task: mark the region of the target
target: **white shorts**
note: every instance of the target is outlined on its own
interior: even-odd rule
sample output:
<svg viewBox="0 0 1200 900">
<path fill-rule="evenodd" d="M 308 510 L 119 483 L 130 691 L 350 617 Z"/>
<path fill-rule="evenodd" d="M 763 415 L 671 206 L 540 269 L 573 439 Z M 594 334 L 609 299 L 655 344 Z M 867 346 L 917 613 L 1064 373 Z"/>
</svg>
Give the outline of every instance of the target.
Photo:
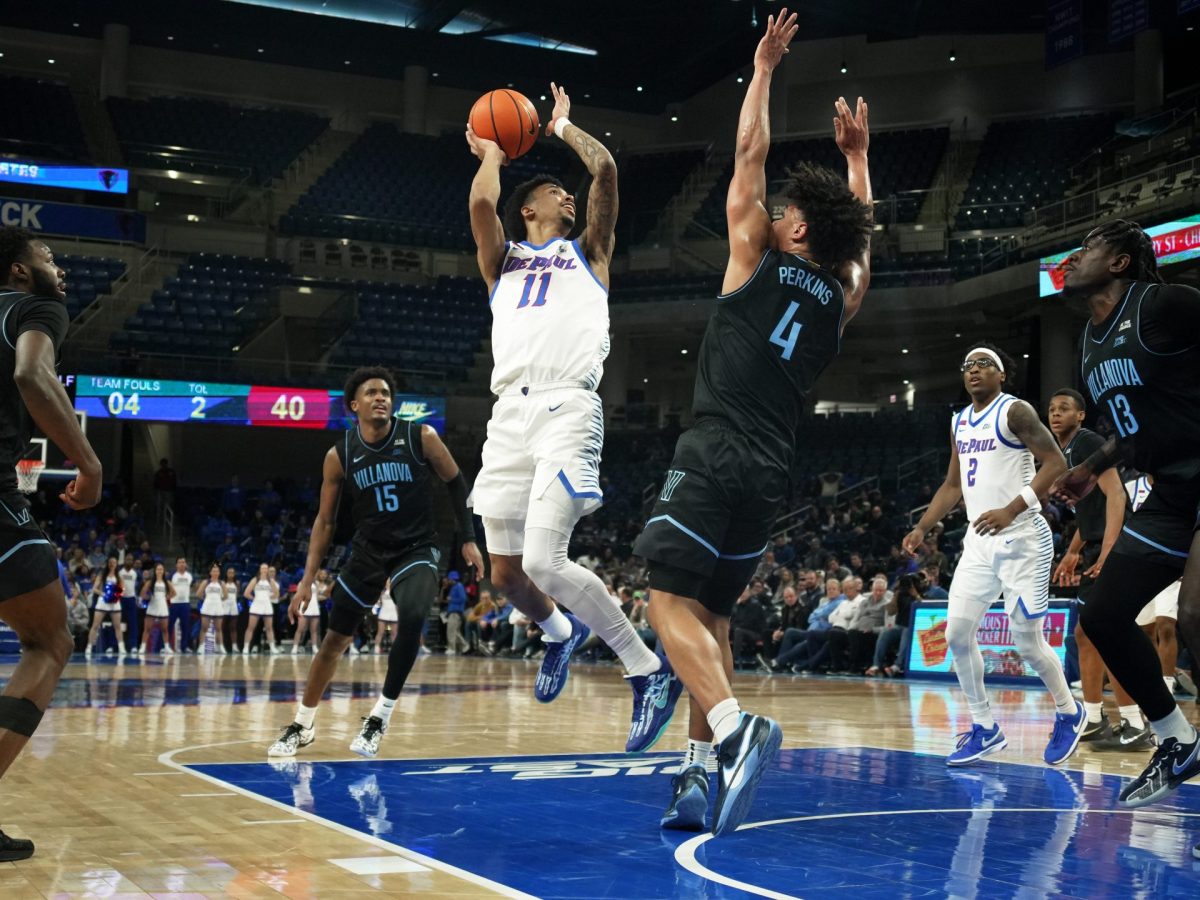
<svg viewBox="0 0 1200 900">
<path fill-rule="evenodd" d="M 210 617 L 219 617 L 224 615 L 224 601 L 219 598 L 205 598 L 202 603 L 199 611 L 201 616 Z"/>
<path fill-rule="evenodd" d="M 94 609 L 97 613 L 121 612 L 121 606 L 120 602 L 108 602 L 98 599 L 95 604 Z"/>
<path fill-rule="evenodd" d="M 482 454 L 482 466 L 467 504 L 482 518 L 523 522 L 525 527 L 542 527 L 570 534 L 579 518 L 600 507 L 603 497 L 599 482 L 599 467 L 604 436 L 603 409 L 599 394 L 579 387 L 550 385 L 510 390 L 495 401 Z"/>
<path fill-rule="evenodd" d="M 378 608 L 377 616 L 379 621 L 389 623 L 398 621 L 398 615 L 395 603 L 390 596 L 381 599 Z"/>
<path fill-rule="evenodd" d="M 1143 626 L 1154 624 L 1157 618 L 1164 618 L 1176 620 L 1178 616 L 1179 596 L 1181 581 L 1175 581 L 1161 592 L 1143 608 L 1136 619 L 1136 625 Z"/>
<path fill-rule="evenodd" d="M 251 604 L 248 614 L 269 617 L 273 615 L 273 605 L 267 600 L 254 599 Z"/>
<path fill-rule="evenodd" d="M 964 540 L 963 552 L 955 570 L 949 591 L 948 616 L 975 617 L 979 605 L 990 606 L 1003 593 L 1006 613 L 1011 617 L 1018 608 L 1027 619 L 1036 619 L 1045 615 L 1048 609 L 1050 571 L 1053 558 L 1053 538 L 1049 525 L 1041 515 L 1036 515 L 1023 522 L 1014 524 L 998 534 L 982 536 L 969 527 Z"/>
<path fill-rule="evenodd" d="M 166 599 L 160 598 L 151 600 L 147 608 L 146 613 L 147 617 L 160 618 L 167 618 L 169 615 L 169 609 Z"/>
<path fill-rule="evenodd" d="M 224 600 L 222 604 L 224 616 L 237 616 L 238 612 L 237 599 L 227 599 L 229 600 Z"/>
</svg>

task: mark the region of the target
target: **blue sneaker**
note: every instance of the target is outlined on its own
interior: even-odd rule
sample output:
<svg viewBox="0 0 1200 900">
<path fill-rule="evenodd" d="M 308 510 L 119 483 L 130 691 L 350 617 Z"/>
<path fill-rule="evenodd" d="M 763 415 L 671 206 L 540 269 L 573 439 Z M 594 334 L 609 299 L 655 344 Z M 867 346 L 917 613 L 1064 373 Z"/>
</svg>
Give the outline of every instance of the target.
<svg viewBox="0 0 1200 900">
<path fill-rule="evenodd" d="M 1087 722 L 1084 706 L 1076 700 L 1076 708 L 1073 714 L 1057 713 L 1053 729 L 1044 754 L 1044 761 L 1050 765 L 1060 765 L 1072 756 L 1078 745 Z"/>
<path fill-rule="evenodd" d="M 1007 741 L 997 723 L 989 730 L 975 723 L 969 732 L 959 733 L 956 748 L 947 758 L 946 763 L 950 766 L 960 766 L 967 765 L 1003 749 L 1007 746 Z"/>
<path fill-rule="evenodd" d="M 661 827 L 665 829 L 699 832 L 705 830 L 708 805 L 708 776 L 704 765 L 694 764 L 672 776 L 672 799 L 660 822 Z"/>
<path fill-rule="evenodd" d="M 683 688 L 682 684 L 665 656 L 657 653 L 661 666 L 659 671 L 646 676 L 626 676 L 633 691 L 633 715 L 626 746 L 626 753 L 642 752 L 649 749 L 657 742 L 668 726 Z"/>
<path fill-rule="evenodd" d="M 735 830 L 744 820 L 750 809 L 760 780 L 765 770 L 776 757 L 782 741 L 782 732 L 777 722 L 765 717 L 752 715 L 742 712 L 737 729 L 722 742 L 718 749 L 718 792 L 715 806 L 712 832 L 714 836 L 721 836 Z"/>
<path fill-rule="evenodd" d="M 535 683 L 535 697 L 539 702 L 548 703 L 554 700 L 561 692 L 568 678 L 570 658 L 577 647 L 585 641 L 590 634 L 590 629 L 569 612 L 565 616 L 573 628 L 571 634 L 565 641 L 557 642 L 544 641 L 546 650 Z"/>
</svg>

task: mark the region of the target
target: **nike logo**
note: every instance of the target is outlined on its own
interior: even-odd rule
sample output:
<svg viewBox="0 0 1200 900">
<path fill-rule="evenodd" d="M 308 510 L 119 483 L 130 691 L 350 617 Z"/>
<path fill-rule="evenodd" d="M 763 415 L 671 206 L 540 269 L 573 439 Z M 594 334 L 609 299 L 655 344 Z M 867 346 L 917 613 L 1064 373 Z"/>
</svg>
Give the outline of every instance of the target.
<svg viewBox="0 0 1200 900">
<path fill-rule="evenodd" d="M 1193 743 L 1191 752 L 1184 762 L 1182 766 L 1173 762 L 1172 766 L 1173 773 L 1176 777 L 1180 775 L 1195 763 L 1198 751 L 1200 751 L 1200 738 Z"/>
<path fill-rule="evenodd" d="M 1013 544 L 1013 539 L 1010 539 L 1005 541 L 1005 545 L 1010 545 L 1012 542 Z"/>
<path fill-rule="evenodd" d="M 565 403 L 560 403 L 559 405 L 553 406 L 549 408 L 549 412 L 553 412 L 560 408 Z"/>
<path fill-rule="evenodd" d="M 366 454 L 363 454 L 353 459 L 353 463 L 356 463 L 364 459 L 365 459 Z"/>
</svg>

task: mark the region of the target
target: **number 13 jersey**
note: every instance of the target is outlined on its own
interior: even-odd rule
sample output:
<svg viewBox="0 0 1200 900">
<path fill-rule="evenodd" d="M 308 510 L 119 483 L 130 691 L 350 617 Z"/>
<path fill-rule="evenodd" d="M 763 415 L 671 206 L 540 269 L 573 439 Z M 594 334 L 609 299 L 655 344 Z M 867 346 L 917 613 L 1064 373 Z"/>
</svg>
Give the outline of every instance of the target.
<svg viewBox="0 0 1200 900">
<path fill-rule="evenodd" d="M 493 318 L 491 337 L 494 362 L 490 390 L 499 397 L 507 388 L 568 381 L 595 392 L 600 383 L 609 349 L 608 291 L 594 275 L 578 242 L 557 238 L 537 247 L 526 242 L 506 242 L 506 253 L 489 301 Z"/>
<path fill-rule="evenodd" d="M 754 440 L 773 463 L 790 470 L 804 397 L 839 351 L 844 299 L 842 284 L 831 272 L 802 257 L 779 250 L 767 250 L 751 278 L 741 288 L 717 298 L 717 308 L 708 323 L 701 347 L 694 397 L 694 416 L 726 419 Z"/>
</svg>

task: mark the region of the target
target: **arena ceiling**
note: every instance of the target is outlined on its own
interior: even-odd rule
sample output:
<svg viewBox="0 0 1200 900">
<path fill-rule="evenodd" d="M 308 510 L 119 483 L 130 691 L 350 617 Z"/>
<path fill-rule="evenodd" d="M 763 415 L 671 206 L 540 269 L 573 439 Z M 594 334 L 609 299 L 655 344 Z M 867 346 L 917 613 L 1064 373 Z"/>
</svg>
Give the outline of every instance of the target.
<svg viewBox="0 0 1200 900">
<path fill-rule="evenodd" d="M 654 114 L 746 66 L 768 15 L 784 5 L 774 0 L 699 0 L 690 4 L 661 0 L 615 0 L 557 5 L 476 0 L 175 0 L 150 4 L 137 0 L 49 0 L 38 4 L 10 4 L 4 15 L 7 26 L 98 37 L 107 22 L 127 23 L 137 44 L 399 79 L 406 64 L 420 64 L 437 73 L 438 83 L 477 90 L 511 81 L 530 90 L 540 88 L 550 73 L 596 105 Z M 929 34 L 1034 33 L 1044 31 L 1046 0 L 1009 0 L 1005 3 L 965 3 L 960 0 L 806 0 L 801 5 L 801 40 L 866 34 L 870 41 L 883 41 Z M 595 53 L 563 52 L 565 45 Z"/>
</svg>

